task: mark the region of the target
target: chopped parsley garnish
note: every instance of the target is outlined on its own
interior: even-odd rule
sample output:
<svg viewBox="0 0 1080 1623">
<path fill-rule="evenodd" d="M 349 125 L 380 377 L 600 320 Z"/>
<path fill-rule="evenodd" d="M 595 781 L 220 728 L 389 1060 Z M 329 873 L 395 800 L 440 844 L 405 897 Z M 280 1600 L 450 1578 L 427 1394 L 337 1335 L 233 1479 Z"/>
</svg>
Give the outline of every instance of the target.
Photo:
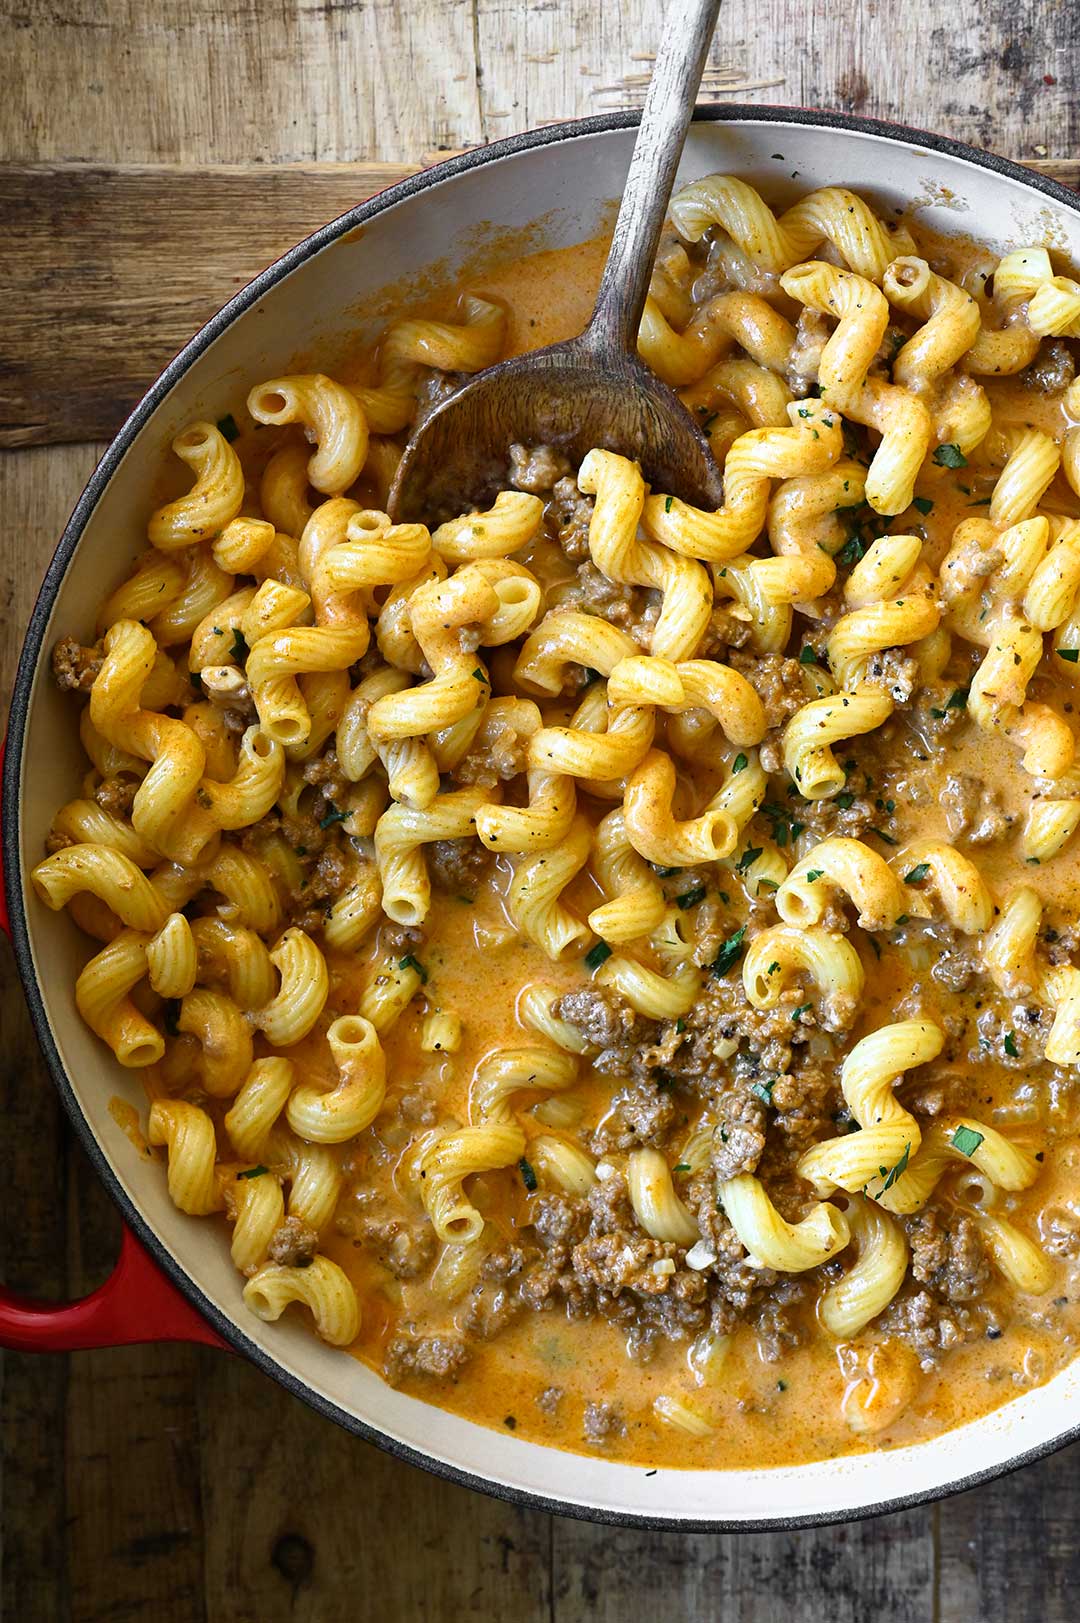
<svg viewBox="0 0 1080 1623">
<path fill-rule="evenodd" d="M 422 984 L 426 984 L 428 979 L 427 971 L 417 958 L 412 954 L 407 954 L 399 960 L 399 970 L 413 969 L 417 973 Z"/>
<path fill-rule="evenodd" d="M 690 1164 L 680 1162 L 673 1167 L 673 1172 L 677 1173 L 690 1172 L 692 1169 Z"/>
<path fill-rule="evenodd" d="M 327 814 L 320 820 L 319 827 L 324 830 L 335 824 L 344 822 L 350 815 L 349 811 L 339 810 L 333 802 L 327 800 Z"/>
<path fill-rule="evenodd" d="M 820 663 L 818 655 L 814 649 L 808 645 L 804 645 L 799 654 L 798 661 L 801 665 L 811 665 Z"/>
<path fill-rule="evenodd" d="M 890 835 L 884 831 L 875 827 L 870 827 L 868 831 L 874 834 L 890 846 L 896 846 L 899 842 Z"/>
<path fill-rule="evenodd" d="M 231 444 L 239 437 L 240 431 L 233 415 L 230 413 L 218 420 L 217 425 L 218 430 L 226 441 Z"/>
<path fill-rule="evenodd" d="M 733 761 L 731 771 L 733 775 L 737 774 L 744 770 L 748 764 L 748 759 L 745 753 L 739 752 Z"/>
<path fill-rule="evenodd" d="M 969 689 L 965 687 L 961 687 L 954 690 L 946 704 L 946 710 L 965 709 L 967 705 Z"/>
<path fill-rule="evenodd" d="M 711 966 L 712 973 L 718 977 L 730 970 L 740 957 L 744 949 L 744 941 L 747 927 L 744 923 L 735 933 L 723 942 L 716 957 Z"/>
<path fill-rule="evenodd" d="M 913 885 L 917 884 L 929 876 L 930 870 L 929 862 L 922 862 L 913 867 L 904 877 L 904 883 Z"/>
<path fill-rule="evenodd" d="M 933 509 L 934 505 L 934 500 L 925 497 L 915 496 L 912 503 L 923 516 L 928 516 Z"/>
<path fill-rule="evenodd" d="M 764 1082 L 753 1082 L 748 1090 L 767 1106 L 772 1106 L 772 1091 L 777 1078 L 773 1077 Z"/>
<path fill-rule="evenodd" d="M 1004 1041 L 1004 1049 L 1006 1054 L 1010 1057 L 1018 1057 L 1018 1051 L 1014 1032 L 1011 1030 L 1005 1034 Z"/>
<path fill-rule="evenodd" d="M 736 871 L 744 874 L 751 865 L 762 855 L 763 848 L 755 847 L 748 845 L 744 850 L 736 866 Z"/>
<path fill-rule="evenodd" d="M 535 1192 L 538 1186 L 538 1182 L 534 1168 L 523 1155 L 518 1161 L 518 1165 L 526 1191 L 530 1193 Z"/>
<path fill-rule="evenodd" d="M 486 684 L 487 682 L 487 674 L 481 667 L 477 667 L 472 674 L 473 678 L 479 682 Z"/>
<path fill-rule="evenodd" d="M 812 1003 L 808 1002 L 797 1007 L 793 1010 L 791 1018 L 793 1023 L 798 1023 L 802 1015 L 809 1012 L 812 1008 Z"/>
<path fill-rule="evenodd" d="M 697 905 L 706 897 L 706 887 L 702 884 L 674 898 L 679 909 L 685 911 Z"/>
<path fill-rule="evenodd" d="M 984 1140 L 984 1134 L 962 1125 L 957 1127 L 953 1134 L 950 1142 L 955 1149 L 966 1157 L 970 1157 Z"/>
<path fill-rule="evenodd" d="M 825 870 L 809 869 L 805 876 L 807 883 L 813 883 L 822 878 Z"/>
<path fill-rule="evenodd" d="M 233 628 L 232 656 L 239 662 L 246 661 L 250 651 L 249 646 L 240 628 Z"/>
<path fill-rule="evenodd" d="M 269 1168 L 261 1163 L 255 1166 L 236 1173 L 237 1180 L 247 1180 L 256 1178 L 266 1174 Z"/>
<path fill-rule="evenodd" d="M 933 454 L 932 461 L 936 465 L 953 469 L 961 468 L 967 466 L 967 460 L 958 443 L 946 443 L 937 447 Z"/>
<path fill-rule="evenodd" d="M 865 546 L 859 535 L 855 533 L 836 554 L 836 563 L 846 566 L 854 565 L 864 556 Z"/>
<path fill-rule="evenodd" d="M 1059 657 L 1067 662 L 1073 663 L 1077 663 L 1080 658 L 1080 649 L 1059 649 L 1057 652 Z"/>
<path fill-rule="evenodd" d="M 894 1167 L 890 1170 L 883 1167 L 879 1168 L 880 1175 L 885 1180 L 882 1187 L 878 1194 L 883 1194 L 893 1187 L 906 1169 L 908 1164 L 911 1146 L 909 1142 L 905 1147 L 903 1154 Z"/>
<path fill-rule="evenodd" d="M 836 803 L 842 810 L 850 809 L 853 804 L 856 797 L 853 793 L 845 792 L 836 796 Z"/>
<path fill-rule="evenodd" d="M 670 513 L 673 505 L 673 497 L 669 495 L 665 497 L 664 509 L 665 513 Z"/>
<path fill-rule="evenodd" d="M 591 971 L 598 969 L 612 954 L 612 949 L 606 942 L 601 940 L 596 943 L 584 956 L 585 965 Z"/>
</svg>

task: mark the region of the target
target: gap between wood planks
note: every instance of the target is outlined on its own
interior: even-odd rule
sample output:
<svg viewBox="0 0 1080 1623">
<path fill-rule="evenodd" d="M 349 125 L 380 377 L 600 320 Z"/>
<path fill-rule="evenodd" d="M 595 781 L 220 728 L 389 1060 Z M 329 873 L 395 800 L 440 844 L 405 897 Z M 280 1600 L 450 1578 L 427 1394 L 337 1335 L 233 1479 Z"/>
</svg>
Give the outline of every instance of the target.
<svg viewBox="0 0 1080 1623">
<path fill-rule="evenodd" d="M 0 352 L 0 447 L 109 439 L 166 363 L 221 305 L 277 256 L 322 224 L 424 166 L 369 162 L 352 164 L 180 166 L 14 165 L 0 167 L 0 215 L 10 249 L 6 296 L 11 312 Z M 1044 160 L 1027 165 L 1068 185 L 1080 186 L 1080 160 Z M 435 163 L 449 154 L 433 153 L 427 159 Z"/>
</svg>

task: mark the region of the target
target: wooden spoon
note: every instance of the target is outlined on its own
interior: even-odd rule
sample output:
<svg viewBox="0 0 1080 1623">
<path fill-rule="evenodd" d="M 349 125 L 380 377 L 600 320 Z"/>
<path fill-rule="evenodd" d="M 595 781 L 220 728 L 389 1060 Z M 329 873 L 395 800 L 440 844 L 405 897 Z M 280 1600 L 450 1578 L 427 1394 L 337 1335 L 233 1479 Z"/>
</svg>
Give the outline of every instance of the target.
<svg viewBox="0 0 1080 1623">
<path fill-rule="evenodd" d="M 608 257 L 590 323 L 579 337 L 516 357 L 480 373 L 438 407 L 415 430 L 405 450 L 387 501 L 394 519 L 437 518 L 482 504 L 505 483 L 509 444 L 555 445 L 578 464 L 592 447 L 604 447 L 639 461 L 645 478 L 656 489 L 713 510 L 722 501 L 722 481 L 707 440 L 677 396 L 638 358 L 636 340 L 662 227 L 721 0 L 672 0 L 650 83 Z"/>
</svg>

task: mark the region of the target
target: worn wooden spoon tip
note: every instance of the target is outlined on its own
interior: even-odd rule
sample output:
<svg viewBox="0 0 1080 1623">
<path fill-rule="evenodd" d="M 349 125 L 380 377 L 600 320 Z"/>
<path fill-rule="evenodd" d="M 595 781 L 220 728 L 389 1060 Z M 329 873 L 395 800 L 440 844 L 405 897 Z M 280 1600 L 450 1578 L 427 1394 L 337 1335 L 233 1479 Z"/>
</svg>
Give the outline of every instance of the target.
<svg viewBox="0 0 1080 1623">
<path fill-rule="evenodd" d="M 578 338 L 512 359 L 474 378 L 419 425 L 405 452 L 387 502 L 394 518 L 435 520 L 481 504 L 505 483 L 510 444 L 554 445 L 578 464 L 591 448 L 604 448 L 636 460 L 653 489 L 711 509 L 721 505 L 722 481 L 706 438 L 673 392 L 644 364 L 637 352 L 637 337 L 659 238 L 721 0 L 671 0 L 590 326 Z"/>
<path fill-rule="evenodd" d="M 708 441 L 678 397 L 635 355 L 606 356 L 603 370 L 585 337 L 511 359 L 476 376 L 429 415 L 411 438 L 398 469 L 387 504 L 396 521 L 424 519 L 433 522 L 488 503 L 507 482 L 509 444 L 551 445 L 565 453 L 575 467 L 594 446 L 612 450 L 636 460 L 651 488 L 710 509 L 720 505 L 723 483 Z"/>
</svg>

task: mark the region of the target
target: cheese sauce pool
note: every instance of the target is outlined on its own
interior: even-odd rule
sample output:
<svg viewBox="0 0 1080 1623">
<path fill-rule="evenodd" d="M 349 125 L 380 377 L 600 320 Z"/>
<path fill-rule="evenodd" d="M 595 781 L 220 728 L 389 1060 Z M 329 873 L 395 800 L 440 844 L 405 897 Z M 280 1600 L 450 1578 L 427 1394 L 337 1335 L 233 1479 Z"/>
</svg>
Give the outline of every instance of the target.
<svg viewBox="0 0 1080 1623">
<path fill-rule="evenodd" d="M 585 1451 L 583 1417 L 587 1404 L 615 1404 L 625 1426 L 604 1440 L 606 1455 L 646 1467 L 707 1468 L 772 1466 L 925 1440 L 1006 1402 L 1024 1387 L 1042 1383 L 1072 1359 L 1080 1326 L 1076 1259 L 1054 1256 L 1056 1284 L 1047 1296 L 1017 1300 L 997 1273 L 982 1301 L 999 1302 L 1004 1330 L 945 1352 L 885 1428 L 861 1436 L 844 1421 L 845 1391 L 866 1374 L 866 1354 L 875 1342 L 873 1323 L 853 1346 L 836 1344 L 805 1310 L 806 1339 L 774 1361 L 763 1357 L 751 1327 L 738 1327 L 720 1375 L 701 1386 L 688 1359 L 689 1342 L 662 1341 L 650 1362 L 628 1358 L 623 1330 L 597 1317 L 569 1320 L 559 1306 L 542 1313 L 525 1310 L 490 1340 L 477 1340 L 467 1364 L 445 1378 L 405 1377 L 404 1390 L 485 1425 L 563 1449 Z M 585 983 L 587 972 L 578 958 L 557 964 L 507 930 L 501 901 L 510 867 L 501 859 L 473 902 L 435 892 L 421 953 L 428 979 L 422 994 L 384 1038 L 390 1091 L 379 1119 L 347 1161 L 351 1187 L 373 1189 L 415 1219 L 419 1208 L 402 1187 L 401 1160 L 411 1132 L 394 1107 L 403 1095 L 421 1093 L 433 1100 L 440 1120 L 468 1121 L 468 1088 L 477 1064 L 494 1048 L 536 1038 L 518 1015 L 521 988 L 535 984 L 562 992 Z M 940 790 L 947 774 L 967 774 L 994 789 L 1011 827 L 1007 837 L 972 854 L 996 899 L 1018 883 L 1035 883 L 1055 919 L 1076 919 L 1077 859 L 1070 847 L 1032 876 L 1017 837 L 1032 793 L 1014 749 L 983 734 L 962 715 L 937 758 L 910 759 L 893 782 L 895 840 L 950 836 Z M 1057 1223 L 1080 1227 L 1078 1107 L 1068 1087 L 1015 1110 L 1024 1075 L 963 1054 L 948 1067 L 967 1082 L 974 1115 L 1010 1130 L 1018 1114 L 1017 1142 L 1046 1146 L 1040 1179 L 1001 1208 L 1037 1241 Z M 600 238 L 575 247 L 526 255 L 470 278 L 469 289 L 501 298 L 510 309 L 508 355 L 572 335 L 587 321 L 608 243 Z M 401 1323 L 432 1331 L 452 1325 L 455 1307 L 436 1297 L 423 1279 L 398 1280 L 358 1243 L 337 1232 L 324 1245 L 355 1282 L 364 1323 L 354 1354 L 379 1370 L 388 1340 Z M 867 988 L 844 1047 L 893 1018 L 897 1003 L 926 972 L 934 942 L 886 948 L 878 960 L 866 935 L 851 935 L 867 970 Z M 932 467 L 917 488 L 933 506 L 920 525 L 930 569 L 936 570 L 959 521 L 987 511 L 967 471 Z M 502 1244 L 529 1229 L 530 1197 L 520 1177 L 501 1175 L 473 1180 L 472 1195 Z M 1036 395 L 1011 379 L 989 380 L 996 423 L 1034 424 L 1059 433 L 1065 423 L 1059 398 Z M 462 1046 L 451 1056 L 421 1052 L 419 1035 L 425 1008 L 455 1009 L 465 1022 Z M 334 1011 L 355 1010 L 376 947 L 364 959 L 335 962 Z M 713 1428 L 705 1438 L 660 1424 L 652 1406 L 662 1395 L 686 1400 Z M 616 1082 L 585 1069 L 573 1095 L 584 1103 L 584 1125 L 601 1118 Z M 947 253 L 955 275 L 985 258 L 980 250 L 918 233 L 925 252 Z M 1072 718 L 1076 688 L 1040 678 L 1038 695 Z M 978 983 L 972 991 L 935 993 L 943 1009 L 979 999 Z M 527 1093 L 514 1113 L 529 1135 L 545 1130 L 531 1115 Z M 582 914 L 591 904 L 580 879 L 566 898 Z M 964 652 L 958 682 L 976 668 Z M 562 1393 L 557 1403 L 539 1401 L 553 1388 Z M 425 313 L 448 314 L 451 299 Z"/>
</svg>

